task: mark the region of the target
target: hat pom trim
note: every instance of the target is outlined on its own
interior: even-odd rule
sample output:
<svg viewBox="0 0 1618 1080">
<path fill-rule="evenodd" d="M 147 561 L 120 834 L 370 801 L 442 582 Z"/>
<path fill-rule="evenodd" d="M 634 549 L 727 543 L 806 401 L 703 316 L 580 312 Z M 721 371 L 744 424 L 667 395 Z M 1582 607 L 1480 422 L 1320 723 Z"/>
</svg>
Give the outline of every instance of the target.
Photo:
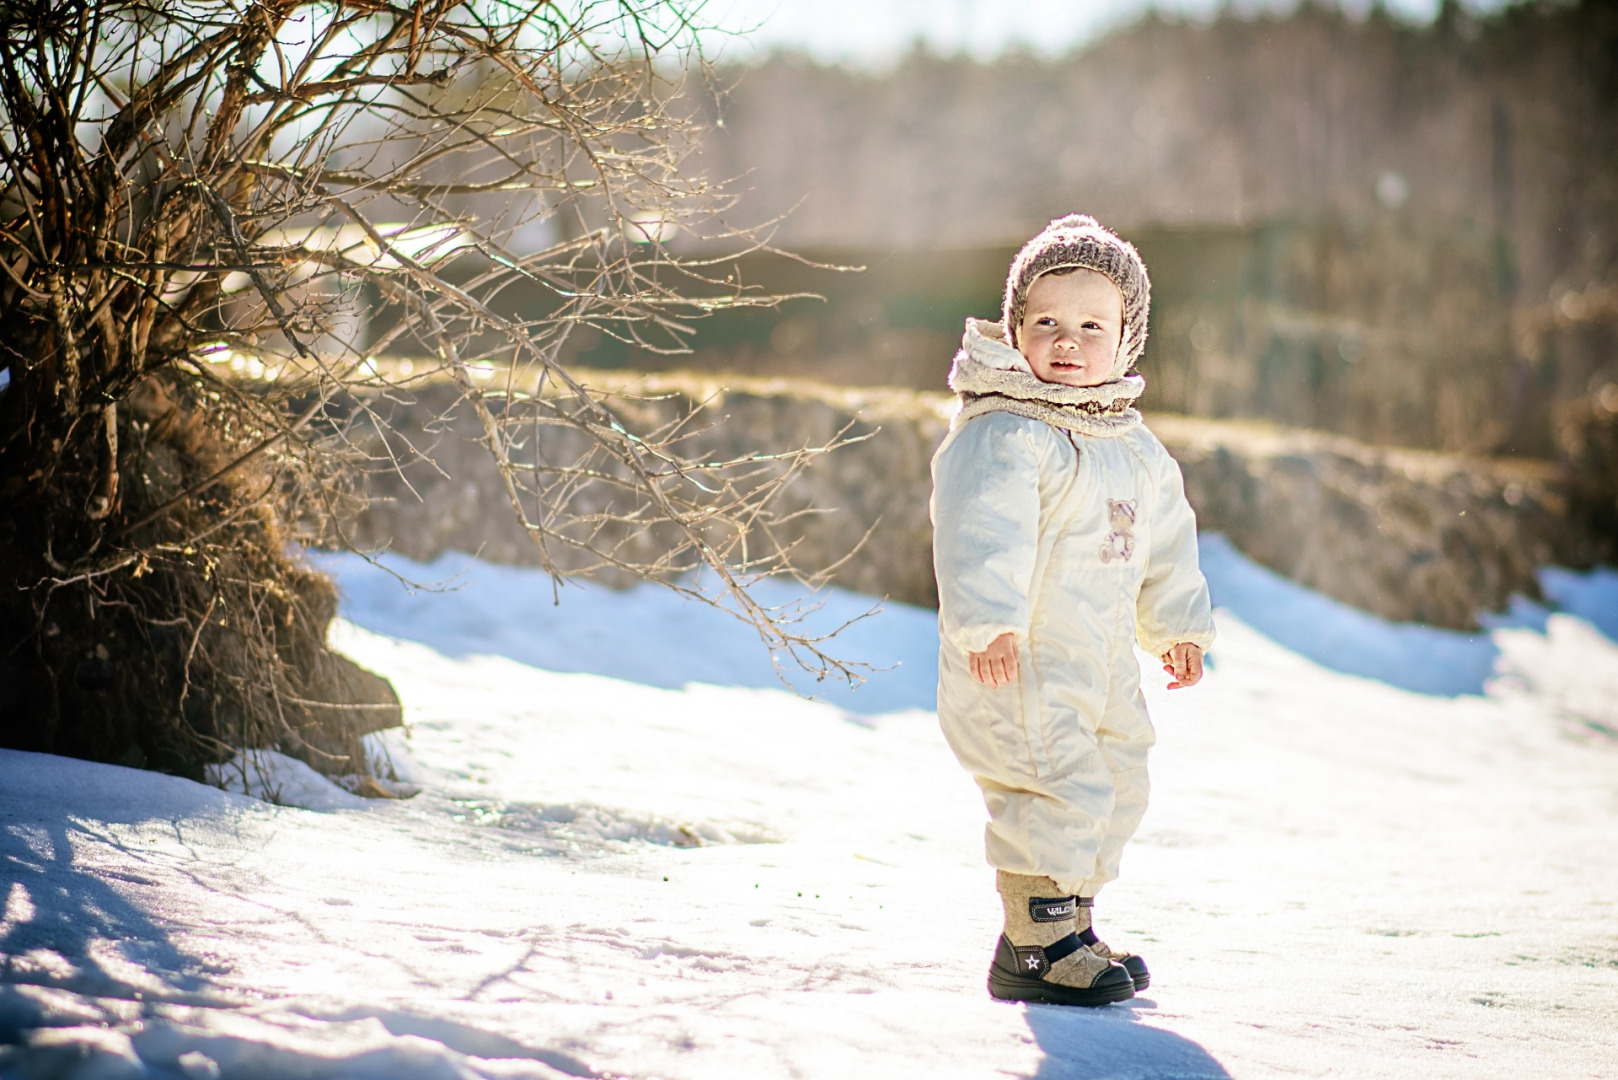
<svg viewBox="0 0 1618 1080">
<path fill-rule="evenodd" d="M 1088 215 L 1080 213 L 1074 213 L 1052 220 L 1047 226 L 1045 230 L 1087 228 L 1101 228 L 1100 223 L 1094 218 Z"/>
</svg>

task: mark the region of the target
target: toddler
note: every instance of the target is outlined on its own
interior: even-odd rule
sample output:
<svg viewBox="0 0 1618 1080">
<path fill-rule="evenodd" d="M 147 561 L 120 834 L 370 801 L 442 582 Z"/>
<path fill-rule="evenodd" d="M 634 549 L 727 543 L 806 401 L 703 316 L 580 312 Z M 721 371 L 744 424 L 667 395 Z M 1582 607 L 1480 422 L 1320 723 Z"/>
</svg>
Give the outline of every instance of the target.
<svg viewBox="0 0 1618 1080">
<path fill-rule="evenodd" d="M 1213 632 L 1206 584 L 1198 568 L 1195 522 L 1177 466 L 1132 406 L 1145 384 L 1132 369 L 1144 349 L 1149 303 L 1148 273 L 1134 247 L 1085 215 L 1056 219 L 1023 247 L 1010 266 L 1000 324 L 970 319 L 948 380 L 962 406 L 933 461 L 934 554 L 940 601 L 939 719 L 949 745 L 983 791 L 989 815 L 985 847 L 1003 902 L 1005 925 L 990 968 L 989 992 L 1000 999 L 1092 1006 L 1126 999 L 1149 984 L 1143 959 L 1109 948 L 1090 927 L 1093 898 L 1118 872 L 1121 851 L 1141 821 L 1148 799 L 1146 759 L 1155 737 L 1143 700 L 1134 644 L 1162 658 L 1174 689 L 1197 683 Z"/>
</svg>

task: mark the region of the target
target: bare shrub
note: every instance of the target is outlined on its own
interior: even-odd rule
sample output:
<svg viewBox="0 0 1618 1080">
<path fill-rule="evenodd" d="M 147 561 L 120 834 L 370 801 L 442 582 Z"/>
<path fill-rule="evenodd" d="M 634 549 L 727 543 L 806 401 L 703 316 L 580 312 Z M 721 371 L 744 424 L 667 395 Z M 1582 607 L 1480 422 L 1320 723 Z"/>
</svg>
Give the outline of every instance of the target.
<svg viewBox="0 0 1618 1080">
<path fill-rule="evenodd" d="M 323 645 L 336 602 L 330 584 L 295 559 L 300 542 L 343 542 L 356 469 L 390 468 L 428 453 L 401 441 L 375 403 L 408 401 L 417 381 L 453 379 L 501 473 L 509 504 L 555 580 L 596 570 L 657 579 L 754 624 L 765 645 L 821 674 L 855 675 L 783 611 L 763 609 L 746 591 L 754 578 L 793 570 L 772 498 L 824 446 L 714 460 L 690 456 L 691 417 L 637 425 L 640 409 L 579 384 L 556 357 L 579 327 L 661 351 L 682 348 L 688 319 L 721 308 L 773 302 L 744 288 L 728 259 L 762 243 L 726 222 L 727 195 L 684 169 L 698 131 L 667 104 L 709 76 L 693 28 L 699 5 L 666 0 L 296 2 L 53 0 L 0 8 L 0 345 L 6 383 L 0 394 L 0 588 L 0 743 L 196 773 L 235 747 L 279 747 L 330 773 L 365 771 L 358 735 L 398 718 L 397 703 Z"/>
</svg>

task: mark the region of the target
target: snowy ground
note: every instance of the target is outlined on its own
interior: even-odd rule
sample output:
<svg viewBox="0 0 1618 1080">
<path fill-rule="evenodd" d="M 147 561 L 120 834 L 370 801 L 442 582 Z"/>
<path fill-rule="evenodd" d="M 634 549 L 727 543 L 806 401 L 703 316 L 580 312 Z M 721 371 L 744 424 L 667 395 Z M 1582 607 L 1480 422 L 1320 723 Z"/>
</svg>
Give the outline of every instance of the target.
<svg viewBox="0 0 1618 1080">
<path fill-rule="evenodd" d="M 533 573 L 454 560 L 408 571 L 418 580 L 458 579 L 457 591 L 411 593 L 357 560 L 331 560 L 348 596 L 337 644 L 394 681 L 406 702 L 412 737 L 394 742 L 402 775 L 423 789 L 409 801 L 368 803 L 287 768 L 272 774 L 283 798 L 326 810 L 282 807 L 151 773 L 0 751 L 0 1077 L 555 1077 L 1618 1077 L 1618 575 L 1546 574 L 1557 615 L 1524 604 L 1479 637 L 1383 624 L 1278 580 L 1207 537 L 1203 557 L 1221 609 L 1211 676 L 1189 693 L 1147 689 L 1160 734 L 1151 813 L 1098 911 L 1104 936 L 1149 958 L 1154 986 L 1135 1001 L 1094 1011 L 992 1004 L 982 986 L 999 911 L 980 852 L 981 802 L 942 744 L 931 710 L 937 636 L 931 614 L 895 606 L 858 627 L 847 648 L 892 668 L 860 691 L 809 703 L 783 691 L 746 633 L 654 591 L 571 590 L 557 609 Z M 826 618 L 864 610 L 859 597 L 834 596 Z"/>
</svg>

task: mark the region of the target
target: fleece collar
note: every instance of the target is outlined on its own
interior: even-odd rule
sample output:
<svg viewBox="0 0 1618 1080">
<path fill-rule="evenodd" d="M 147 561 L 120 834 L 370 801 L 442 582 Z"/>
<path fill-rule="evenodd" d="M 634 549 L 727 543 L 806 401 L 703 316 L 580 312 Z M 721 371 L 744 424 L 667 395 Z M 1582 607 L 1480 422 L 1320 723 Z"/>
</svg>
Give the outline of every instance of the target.
<svg viewBox="0 0 1618 1080">
<path fill-rule="evenodd" d="M 954 360 L 948 384 L 960 397 L 962 406 L 953 423 L 957 424 L 989 411 L 1006 411 L 1044 421 L 1079 434 L 1116 438 L 1142 422 L 1133 404 L 1146 387 L 1141 375 L 1116 372 L 1110 380 L 1094 387 L 1072 387 L 1038 380 L 1022 353 L 1006 343 L 1001 323 L 968 318 L 961 347 Z"/>
</svg>

